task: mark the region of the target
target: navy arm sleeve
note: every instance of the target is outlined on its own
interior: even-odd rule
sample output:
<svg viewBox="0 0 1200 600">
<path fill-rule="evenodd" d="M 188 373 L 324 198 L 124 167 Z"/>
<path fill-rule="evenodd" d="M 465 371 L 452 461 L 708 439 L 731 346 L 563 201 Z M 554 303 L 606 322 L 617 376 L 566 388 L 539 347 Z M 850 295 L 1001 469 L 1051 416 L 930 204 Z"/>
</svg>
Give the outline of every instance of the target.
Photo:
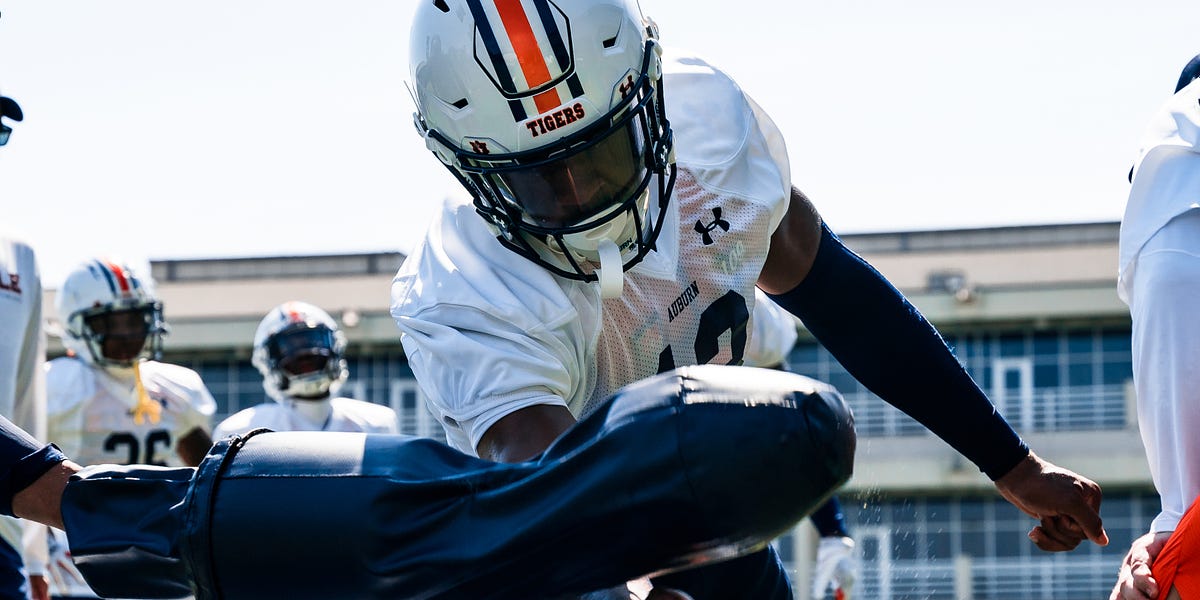
<svg viewBox="0 0 1200 600">
<path fill-rule="evenodd" d="M 31 484 L 47 471 L 68 458 L 52 445 L 43 445 L 6 418 L 0 416 L 0 514 L 14 516 L 12 508 L 13 497 Z"/>
<path fill-rule="evenodd" d="M 851 537 L 846 526 L 844 515 L 837 496 L 832 496 L 811 515 L 810 519 L 821 537 Z"/>
<path fill-rule="evenodd" d="M 811 271 L 795 289 L 769 297 L 802 320 L 808 329 L 857 380 L 878 396 L 917 420 L 978 466 L 992 480 L 998 479 L 1028 455 L 1029 449 L 959 363 L 936 330 L 902 294 L 862 258 L 852 252 L 823 224 L 822 239 Z"/>
</svg>

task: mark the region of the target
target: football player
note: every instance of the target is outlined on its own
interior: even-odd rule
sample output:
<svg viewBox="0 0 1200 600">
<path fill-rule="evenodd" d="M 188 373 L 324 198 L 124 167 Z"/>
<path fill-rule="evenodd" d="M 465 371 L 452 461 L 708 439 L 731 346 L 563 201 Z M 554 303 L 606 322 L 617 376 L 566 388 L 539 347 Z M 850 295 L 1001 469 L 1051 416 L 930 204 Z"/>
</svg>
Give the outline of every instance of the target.
<svg viewBox="0 0 1200 600">
<path fill-rule="evenodd" d="M 1196 202 L 1200 185 L 1200 54 L 1182 69 L 1175 91 L 1147 125 L 1131 176 L 1131 186 L 1120 232 L 1118 293 L 1129 306 L 1132 323 L 1133 376 L 1137 402 L 1139 427 L 1154 485 L 1161 498 L 1161 510 L 1150 523 L 1148 533 L 1133 542 L 1111 596 L 1115 600 L 1143 600 L 1164 597 L 1175 587 L 1183 598 L 1200 597 L 1200 481 L 1200 446 L 1196 442 L 1196 428 L 1200 426 L 1200 405 L 1195 398 L 1200 376 L 1195 366 L 1200 359 L 1200 321 L 1194 318 L 1193 306 L 1200 289 L 1200 214 Z"/>
<path fill-rule="evenodd" d="M 24 242 L 0 232 L 0 414 L 26 430 L 45 438 L 44 362 L 45 352 L 42 324 L 42 288 L 35 251 Z M 18 522 L 8 517 L 0 517 L 0 600 L 25 600 L 28 595 L 25 562 L 22 557 L 22 528 Z M 46 560 L 44 547 L 39 552 L 27 556 L 29 562 L 40 564 Z M 0 98 L 0 110 L 7 114 L 6 98 Z"/>
<path fill-rule="evenodd" d="M 81 263 L 69 273 L 56 294 L 56 310 L 63 327 L 63 342 L 68 355 L 49 361 L 46 371 L 47 401 L 47 440 L 83 464 L 198 465 L 211 446 L 210 429 L 215 402 L 195 370 L 159 361 L 165 327 L 162 304 L 156 297 L 152 281 L 119 261 L 97 258 Z M 74 568 L 63 532 L 54 529 L 49 539 L 51 556 L 45 568 L 30 564 L 35 594 L 47 588 L 54 597 L 96 597 Z M 35 537 L 27 541 L 27 547 L 47 543 Z"/>
<path fill-rule="evenodd" d="M 1006 499 L 1040 522 L 1029 535 L 1042 550 L 1070 550 L 1086 539 L 1107 544 L 1098 510 L 1102 492 L 1094 482 L 1040 459 L 1008 425 L 920 313 L 873 268 L 847 249 L 824 223 L 808 198 L 793 186 L 783 137 L 764 111 L 724 73 L 698 56 L 665 52 L 655 23 L 643 16 L 635 0 L 580 0 L 566 4 L 537 0 L 431 0 L 418 3 L 411 33 L 411 83 L 417 105 L 415 125 L 429 148 L 470 193 L 471 202 L 449 201 L 394 279 L 392 309 L 411 365 L 454 447 L 490 460 L 516 462 L 535 456 L 618 387 L 680 365 L 742 363 L 756 286 L 799 319 L 857 379 L 882 398 L 908 413 L 980 467 Z M 776 555 L 764 551 L 662 580 L 698 598 L 785 598 L 792 594 Z"/>
<path fill-rule="evenodd" d="M 225 419 L 214 431 L 213 439 L 222 439 L 234 434 L 242 434 L 258 428 L 267 428 L 276 431 L 334 431 L 380 433 L 400 433 L 396 413 L 387 407 L 336 395 L 348 377 L 347 362 L 345 358 L 346 338 L 332 317 L 319 307 L 301 301 L 289 301 L 275 307 L 262 319 L 255 333 L 252 363 L 263 376 L 263 386 L 270 401 L 243 410 Z"/>
</svg>

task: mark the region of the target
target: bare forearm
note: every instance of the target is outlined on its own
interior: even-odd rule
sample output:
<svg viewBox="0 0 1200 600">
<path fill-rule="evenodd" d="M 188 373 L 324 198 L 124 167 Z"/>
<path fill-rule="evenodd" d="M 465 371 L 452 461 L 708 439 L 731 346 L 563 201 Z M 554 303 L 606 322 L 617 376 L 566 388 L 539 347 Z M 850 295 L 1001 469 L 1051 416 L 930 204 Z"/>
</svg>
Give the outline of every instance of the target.
<svg viewBox="0 0 1200 600">
<path fill-rule="evenodd" d="M 64 528 L 61 509 L 62 495 L 71 476 L 81 470 L 81 466 L 67 459 L 52 468 L 13 497 L 13 512 L 18 517 L 62 529 Z"/>
</svg>

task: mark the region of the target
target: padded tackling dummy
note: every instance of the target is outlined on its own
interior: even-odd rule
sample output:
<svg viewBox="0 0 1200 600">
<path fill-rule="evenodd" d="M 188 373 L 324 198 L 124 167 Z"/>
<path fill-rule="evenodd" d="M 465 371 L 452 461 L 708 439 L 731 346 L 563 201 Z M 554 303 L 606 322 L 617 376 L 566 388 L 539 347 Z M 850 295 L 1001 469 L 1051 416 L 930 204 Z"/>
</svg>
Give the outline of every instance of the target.
<svg viewBox="0 0 1200 600">
<path fill-rule="evenodd" d="M 608 588 L 647 574 L 658 574 L 756 551 L 814 511 L 851 473 L 855 443 L 852 415 L 840 395 L 828 385 L 791 373 L 746 367 L 698 366 L 678 369 L 621 389 L 598 410 L 566 432 L 540 456 L 526 463 L 501 464 L 474 458 L 430 440 L 397 436 L 323 432 L 253 433 L 217 443 L 197 470 L 112 467 L 92 470 L 68 484 L 62 508 L 73 554 L 85 578 L 105 597 L 170 597 L 193 591 L 198 600 L 278 598 L 544 598 Z"/>
</svg>

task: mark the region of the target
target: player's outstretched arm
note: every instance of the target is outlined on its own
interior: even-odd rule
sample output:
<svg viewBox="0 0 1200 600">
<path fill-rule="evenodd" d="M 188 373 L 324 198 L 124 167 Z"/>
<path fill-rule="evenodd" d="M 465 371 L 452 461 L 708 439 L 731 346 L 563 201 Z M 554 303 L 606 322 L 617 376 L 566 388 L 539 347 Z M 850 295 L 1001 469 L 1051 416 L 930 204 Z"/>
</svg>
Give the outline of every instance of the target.
<svg viewBox="0 0 1200 600">
<path fill-rule="evenodd" d="M 1108 545 L 1108 540 L 1099 512 L 1102 494 L 1098 485 L 1087 478 L 1043 460 L 1031 451 L 1028 456 L 994 483 L 1002 496 L 1028 515 L 1040 521 L 1029 533 L 1029 537 L 1041 550 L 1060 551 L 1072 550 L 1086 538 L 1101 546 Z"/>
<path fill-rule="evenodd" d="M 69 460 L 64 460 L 47 471 L 31 484 L 13 496 L 12 504 L 14 516 L 61 529 L 64 528 L 61 509 L 62 496 L 70 477 L 81 470 L 81 466 Z"/>
<path fill-rule="evenodd" d="M 42 523 L 61 526 L 61 516 L 59 506 L 65 482 L 62 472 L 79 466 L 72 463 L 64 468 L 63 464 L 68 459 L 55 446 L 43 444 L 6 418 L 0 416 L 0 514 L 28 518 Z M 19 506 L 22 513 L 13 514 Z"/>
<path fill-rule="evenodd" d="M 1043 550 L 1066 550 L 1085 538 L 1107 544 L 1097 512 L 1101 496 L 1094 482 L 1035 457 L 954 356 L 937 331 L 901 293 L 867 262 L 844 246 L 824 224 L 806 196 L 793 189 L 791 206 L 772 238 L 772 246 L 758 285 L 777 303 L 802 320 L 807 328 L 859 382 L 883 399 L 920 422 L 978 466 L 999 487 L 1007 499 L 1042 522 L 1031 534 L 1031 539 Z"/>
</svg>

